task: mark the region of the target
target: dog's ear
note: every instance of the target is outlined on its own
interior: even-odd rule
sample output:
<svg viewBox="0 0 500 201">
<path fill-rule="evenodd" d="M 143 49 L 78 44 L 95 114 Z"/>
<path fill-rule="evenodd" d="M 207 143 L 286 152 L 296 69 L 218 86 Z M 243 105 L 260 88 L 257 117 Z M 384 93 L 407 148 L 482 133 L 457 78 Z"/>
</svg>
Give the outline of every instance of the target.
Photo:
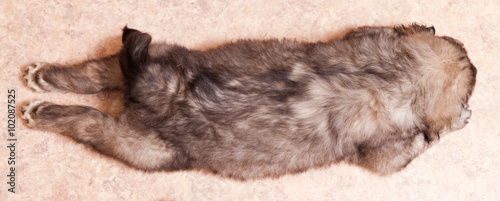
<svg viewBox="0 0 500 201">
<path fill-rule="evenodd" d="M 434 26 L 429 26 L 431 27 L 426 27 L 425 30 L 427 32 L 431 34 L 431 35 L 435 35 L 435 30 Z"/>
<path fill-rule="evenodd" d="M 435 35 L 435 30 L 434 26 L 427 27 L 427 26 L 416 24 L 418 23 L 414 23 L 409 26 L 407 26 L 403 25 L 394 27 L 394 31 L 400 36 L 404 36 L 413 34 L 417 34 L 422 33 L 430 35 Z"/>
</svg>

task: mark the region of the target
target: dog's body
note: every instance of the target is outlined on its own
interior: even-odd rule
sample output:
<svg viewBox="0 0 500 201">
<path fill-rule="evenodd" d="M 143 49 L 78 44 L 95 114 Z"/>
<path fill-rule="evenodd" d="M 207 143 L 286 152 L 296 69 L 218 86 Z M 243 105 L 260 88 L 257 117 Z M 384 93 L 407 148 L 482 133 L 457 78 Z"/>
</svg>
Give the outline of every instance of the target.
<svg viewBox="0 0 500 201">
<path fill-rule="evenodd" d="M 470 115 L 467 103 L 475 83 L 476 69 L 470 62 L 461 43 L 451 38 L 434 36 L 434 28 L 413 25 L 408 27 L 363 27 L 352 31 L 342 38 L 322 43 L 304 43 L 288 40 L 240 41 L 205 51 L 190 50 L 176 45 L 152 44 L 150 35 L 128 28 L 123 29 L 123 50 L 117 55 L 69 67 L 42 63 L 29 67 L 26 77 L 29 86 L 36 91 L 66 90 L 78 93 L 96 93 L 104 90 L 117 89 L 125 90 L 125 109 L 118 119 L 92 108 L 81 106 L 64 106 L 42 101 L 32 102 L 22 116 L 30 127 L 60 133 L 92 146 L 99 152 L 118 159 L 134 167 L 145 170 L 203 169 L 235 178 L 244 179 L 277 176 L 331 164 L 343 160 L 360 165 L 378 173 L 387 174 L 399 170 L 439 139 L 440 135 L 464 127 Z"/>
</svg>

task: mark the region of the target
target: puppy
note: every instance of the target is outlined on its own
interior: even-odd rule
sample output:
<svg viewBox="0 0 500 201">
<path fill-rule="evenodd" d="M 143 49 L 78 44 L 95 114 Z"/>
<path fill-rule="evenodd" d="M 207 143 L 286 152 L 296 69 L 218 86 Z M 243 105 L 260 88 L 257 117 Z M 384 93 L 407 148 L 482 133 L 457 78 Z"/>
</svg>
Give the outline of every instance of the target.
<svg viewBox="0 0 500 201">
<path fill-rule="evenodd" d="M 125 27 L 122 35 L 123 49 L 115 55 L 70 66 L 57 64 L 39 63 L 28 67 L 25 74 L 27 86 L 38 92 L 63 91 L 85 94 L 117 89 L 124 91 L 124 111 L 116 118 L 87 106 L 66 106 L 44 101 L 35 101 L 24 106 L 22 117 L 30 128 L 62 134 L 92 147 L 99 152 L 122 161 L 130 166 L 146 171 L 199 169 L 242 180 L 276 176 L 304 171 L 310 168 L 326 166 L 339 161 L 347 161 L 383 175 L 398 171 L 447 133 L 464 127 L 471 114 L 467 103 L 474 88 L 477 70 L 469 59 L 462 43 L 448 36 L 435 36 L 435 28 L 414 24 L 409 26 L 383 27 L 363 27 L 352 30 L 340 39 L 311 43 L 292 40 L 241 40 L 207 50 L 190 50 L 175 44 L 151 44 L 152 39 L 149 34 Z"/>
</svg>

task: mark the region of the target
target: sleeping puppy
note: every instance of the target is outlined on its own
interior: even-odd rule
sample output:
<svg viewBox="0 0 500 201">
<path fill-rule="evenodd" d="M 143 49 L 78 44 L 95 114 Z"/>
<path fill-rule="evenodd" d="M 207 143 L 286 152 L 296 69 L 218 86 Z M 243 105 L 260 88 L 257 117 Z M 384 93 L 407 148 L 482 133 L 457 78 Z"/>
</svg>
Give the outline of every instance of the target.
<svg viewBox="0 0 500 201">
<path fill-rule="evenodd" d="M 477 70 L 472 64 L 462 43 L 448 36 L 435 36 L 435 28 L 414 24 L 409 26 L 383 27 L 363 27 L 352 30 L 340 39 L 313 43 L 290 40 L 241 40 L 207 50 L 191 50 L 176 44 L 151 44 L 152 39 L 149 34 L 125 27 L 122 35 L 123 49 L 115 55 L 68 66 L 58 64 L 38 63 L 27 68 L 25 75 L 27 86 L 38 92 L 63 91 L 85 94 L 117 89 L 124 91 L 124 111 L 116 118 L 91 107 L 59 105 L 44 101 L 34 101 L 24 106 L 22 117 L 30 128 L 62 134 L 92 147 L 99 152 L 122 161 L 130 166 L 146 171 L 200 169 L 236 179 L 251 179 L 278 176 L 345 161 L 384 175 L 398 171 L 447 133 L 464 127 L 471 114 L 467 103 L 474 88 Z"/>
</svg>

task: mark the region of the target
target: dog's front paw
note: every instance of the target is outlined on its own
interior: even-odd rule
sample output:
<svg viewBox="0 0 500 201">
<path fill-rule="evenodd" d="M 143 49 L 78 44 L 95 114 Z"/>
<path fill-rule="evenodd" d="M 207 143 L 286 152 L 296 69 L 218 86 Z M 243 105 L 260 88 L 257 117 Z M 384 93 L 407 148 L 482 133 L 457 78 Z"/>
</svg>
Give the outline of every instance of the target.
<svg viewBox="0 0 500 201">
<path fill-rule="evenodd" d="M 49 84 L 43 80 L 43 69 L 49 64 L 45 63 L 35 63 L 35 64 L 28 66 L 24 72 L 23 77 L 28 87 L 37 92 L 46 92 L 50 90 L 51 88 Z"/>
<path fill-rule="evenodd" d="M 460 115 L 451 126 L 451 130 L 458 130 L 463 128 L 468 124 L 468 120 L 471 116 L 471 110 L 468 109 L 468 107 L 463 107 L 462 111 Z"/>
<path fill-rule="evenodd" d="M 21 111 L 22 115 L 21 117 L 25 122 L 28 127 L 33 128 L 36 126 L 37 113 L 41 110 L 43 106 L 48 104 L 49 103 L 43 100 L 37 100 L 39 101 L 34 101 L 30 103 L 25 104 L 21 106 Z"/>
</svg>

